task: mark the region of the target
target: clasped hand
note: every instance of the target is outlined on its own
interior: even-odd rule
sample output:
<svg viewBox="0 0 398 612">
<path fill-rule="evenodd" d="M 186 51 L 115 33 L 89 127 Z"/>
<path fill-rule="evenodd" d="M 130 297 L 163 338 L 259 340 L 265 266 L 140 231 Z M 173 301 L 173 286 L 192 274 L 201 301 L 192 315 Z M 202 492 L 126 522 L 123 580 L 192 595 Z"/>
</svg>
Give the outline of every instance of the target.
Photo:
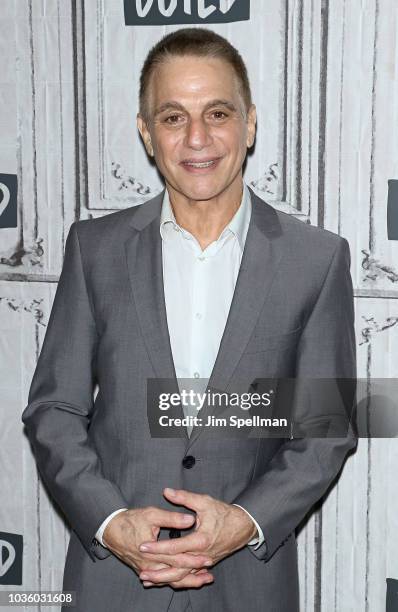
<svg viewBox="0 0 398 612">
<path fill-rule="evenodd" d="M 214 577 L 207 569 L 247 544 L 257 533 L 257 529 L 248 514 L 239 507 L 225 503 L 208 495 L 194 493 L 189 491 L 165 488 L 163 494 L 170 502 L 193 510 L 196 515 L 173 512 L 154 507 L 130 509 L 116 515 L 108 524 L 103 535 L 103 540 L 110 550 L 136 571 L 145 586 L 161 586 L 167 584 L 175 588 L 198 588 L 213 581 Z M 166 540 L 157 540 L 161 528 L 184 529 L 195 525 L 194 531 L 182 537 Z"/>
</svg>

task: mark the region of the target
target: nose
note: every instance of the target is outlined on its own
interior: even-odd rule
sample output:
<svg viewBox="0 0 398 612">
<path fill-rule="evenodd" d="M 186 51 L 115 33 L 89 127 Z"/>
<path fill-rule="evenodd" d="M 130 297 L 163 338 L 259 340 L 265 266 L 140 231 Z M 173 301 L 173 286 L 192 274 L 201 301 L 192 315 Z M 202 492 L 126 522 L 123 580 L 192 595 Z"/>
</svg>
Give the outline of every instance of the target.
<svg viewBox="0 0 398 612">
<path fill-rule="evenodd" d="M 197 119 L 192 119 L 188 122 L 186 130 L 185 141 L 185 145 L 188 147 L 199 150 L 206 146 L 210 144 L 212 140 L 209 130 L 209 126 L 207 126 L 205 121 L 201 118 Z"/>
</svg>

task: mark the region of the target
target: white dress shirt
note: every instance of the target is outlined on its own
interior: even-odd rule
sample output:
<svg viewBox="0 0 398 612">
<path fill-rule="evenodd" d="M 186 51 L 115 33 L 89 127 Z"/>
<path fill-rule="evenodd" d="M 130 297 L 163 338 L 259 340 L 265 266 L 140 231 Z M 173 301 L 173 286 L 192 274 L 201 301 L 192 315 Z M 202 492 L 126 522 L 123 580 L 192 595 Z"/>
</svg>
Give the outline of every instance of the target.
<svg viewBox="0 0 398 612">
<path fill-rule="evenodd" d="M 216 359 L 231 303 L 239 270 L 251 215 L 251 200 L 248 188 L 243 183 L 243 195 L 241 204 L 233 217 L 217 239 L 210 244 L 203 250 L 195 237 L 177 224 L 166 188 L 163 200 L 160 221 L 160 232 L 162 240 L 162 256 L 164 291 L 168 327 L 173 358 L 177 379 L 209 379 Z M 108 522 L 118 513 L 127 509 L 123 508 L 115 511 L 106 518 L 96 533 L 97 540 L 104 546 L 102 535 Z M 239 505 L 250 516 L 257 528 L 259 535 L 247 544 L 258 547 L 265 541 L 262 530 L 253 517 Z M 188 428 L 189 436 L 192 428 Z"/>
</svg>

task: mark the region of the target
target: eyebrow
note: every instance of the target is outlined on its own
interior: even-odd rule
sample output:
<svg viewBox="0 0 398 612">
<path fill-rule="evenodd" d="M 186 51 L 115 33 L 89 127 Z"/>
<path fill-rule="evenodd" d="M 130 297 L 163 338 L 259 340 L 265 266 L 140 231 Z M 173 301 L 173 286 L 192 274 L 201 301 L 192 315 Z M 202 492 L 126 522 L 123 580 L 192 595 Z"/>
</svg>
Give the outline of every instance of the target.
<svg viewBox="0 0 398 612">
<path fill-rule="evenodd" d="M 155 117 L 165 111 L 170 110 L 179 110 L 185 112 L 185 108 L 177 101 L 167 101 L 159 106 L 155 111 L 153 116 Z M 224 99 L 215 99 L 210 101 L 206 104 L 204 109 L 205 111 L 215 106 L 222 106 L 226 108 L 232 112 L 237 112 L 237 108 L 233 103 L 228 100 Z"/>
</svg>

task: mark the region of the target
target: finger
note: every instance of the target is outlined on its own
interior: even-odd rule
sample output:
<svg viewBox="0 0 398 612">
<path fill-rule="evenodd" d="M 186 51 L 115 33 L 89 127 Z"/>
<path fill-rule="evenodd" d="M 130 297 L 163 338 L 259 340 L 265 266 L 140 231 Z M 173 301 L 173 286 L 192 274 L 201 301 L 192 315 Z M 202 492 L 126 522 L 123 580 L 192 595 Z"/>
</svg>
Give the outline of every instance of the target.
<svg viewBox="0 0 398 612">
<path fill-rule="evenodd" d="M 156 554 L 148 553 L 144 553 L 144 558 L 151 562 L 152 558 L 163 565 L 164 564 L 178 568 L 201 568 L 204 566 L 208 566 L 213 565 L 212 558 L 206 555 L 183 553 L 172 555 Z"/>
<path fill-rule="evenodd" d="M 160 583 L 156 584 L 149 581 L 144 581 L 143 584 L 144 586 L 153 587 L 171 586 L 174 588 L 199 588 L 206 584 L 212 583 L 214 580 L 214 576 L 208 577 L 206 576 L 205 578 L 200 580 L 198 579 L 192 579 L 192 574 L 189 575 L 178 582 L 164 583 Z"/>
<path fill-rule="evenodd" d="M 210 574 L 206 575 L 190 574 L 178 582 L 171 582 L 170 585 L 174 588 L 199 588 L 204 585 L 212 583 L 214 580 L 214 576 Z"/>
<path fill-rule="evenodd" d="M 171 567 L 166 564 L 162 563 L 151 563 L 150 565 L 146 565 L 144 562 L 144 564 L 140 564 L 139 566 L 136 565 L 132 566 L 138 576 L 142 572 L 143 572 L 147 569 L 155 570 L 162 569 L 167 567 Z"/>
<path fill-rule="evenodd" d="M 195 515 L 186 513 L 171 511 L 166 510 L 158 508 L 153 508 L 149 514 L 149 518 L 151 522 L 155 525 L 159 527 L 178 528 L 187 528 L 193 525 L 196 519 Z"/>
<path fill-rule="evenodd" d="M 144 581 L 143 584 L 145 586 L 152 586 L 159 587 L 167 585 L 167 586 L 171 586 L 174 588 L 199 588 L 206 584 L 212 583 L 214 581 L 214 577 L 210 574 L 206 576 L 189 574 L 186 577 L 179 581 L 174 581 L 170 583 L 155 583 L 148 581 Z"/>
<path fill-rule="evenodd" d="M 144 576 L 144 573 L 146 573 L 146 570 L 153 569 L 158 570 L 156 569 L 170 568 L 170 565 L 162 563 L 154 564 L 156 563 L 151 563 L 151 564 L 147 569 L 145 566 L 138 570 L 138 575 L 140 575 L 140 571 Z M 142 582 L 144 586 L 159 586 L 154 583 L 146 580 Z M 191 570 L 194 571 L 201 571 L 199 570 Z"/>
<path fill-rule="evenodd" d="M 172 567 L 156 570 L 147 569 L 139 574 L 139 578 L 144 581 L 148 581 L 152 582 L 156 584 L 163 583 L 168 583 L 172 581 L 178 581 L 183 578 L 190 573 L 190 570 L 185 568 L 181 569 L 176 568 Z"/>
<path fill-rule="evenodd" d="M 146 569 L 154 570 L 158 570 L 170 567 L 170 565 L 163 563 L 151 563 L 147 565 L 145 565 L 145 564 L 138 569 L 138 573 L 146 571 Z"/>
<path fill-rule="evenodd" d="M 196 551 L 201 552 L 205 550 L 208 544 L 207 538 L 202 533 L 194 532 L 182 537 L 170 539 L 168 540 L 148 541 L 143 542 L 139 547 L 140 551 L 160 554 L 175 555 L 181 553 Z"/>
<path fill-rule="evenodd" d="M 176 504 L 185 506 L 196 511 L 202 511 L 207 507 L 209 496 L 192 492 L 182 489 L 174 489 L 167 487 L 163 490 L 164 496 L 171 501 Z"/>
</svg>

